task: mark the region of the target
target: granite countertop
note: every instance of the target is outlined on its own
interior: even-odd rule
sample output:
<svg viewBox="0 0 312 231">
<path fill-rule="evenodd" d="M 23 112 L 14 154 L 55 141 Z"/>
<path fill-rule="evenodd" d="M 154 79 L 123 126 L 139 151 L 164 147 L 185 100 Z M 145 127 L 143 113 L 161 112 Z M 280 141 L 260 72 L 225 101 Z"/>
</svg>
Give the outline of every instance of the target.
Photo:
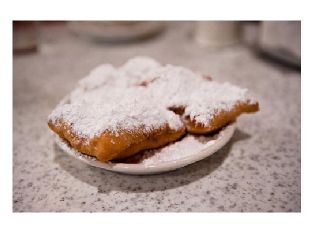
<svg viewBox="0 0 312 231">
<path fill-rule="evenodd" d="M 167 30 L 156 38 L 139 43 L 121 44 L 109 44 L 93 43 L 69 33 L 64 26 L 56 25 L 42 31 L 42 46 L 40 52 L 34 54 L 14 56 L 13 82 L 14 86 L 13 108 L 14 112 L 13 139 L 13 212 L 42 211 L 55 211 L 59 212 L 72 211 L 160 211 L 192 211 L 196 212 L 209 211 L 301 211 L 300 170 L 301 155 L 300 144 L 300 73 L 279 68 L 258 58 L 244 46 L 240 45 L 219 50 L 209 50 L 194 43 L 189 35 L 189 24 L 171 24 Z M 101 63 L 121 64 L 130 57 L 143 54 L 151 56 L 163 62 L 181 65 L 209 74 L 219 81 L 227 81 L 248 88 L 259 97 L 261 111 L 253 116 L 245 115 L 238 118 L 238 127 L 231 141 L 222 149 L 210 157 L 176 171 L 152 176 L 133 176 L 114 173 L 86 165 L 64 154 L 55 144 L 46 123 L 48 115 L 55 106 L 75 85 L 78 80 L 87 74 L 89 70 Z"/>
</svg>

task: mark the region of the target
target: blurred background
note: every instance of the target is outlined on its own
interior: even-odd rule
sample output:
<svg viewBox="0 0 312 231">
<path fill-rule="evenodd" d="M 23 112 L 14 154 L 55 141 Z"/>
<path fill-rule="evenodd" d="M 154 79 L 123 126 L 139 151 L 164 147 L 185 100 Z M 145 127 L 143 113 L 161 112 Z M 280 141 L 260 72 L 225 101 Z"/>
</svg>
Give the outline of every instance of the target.
<svg viewBox="0 0 312 231">
<path fill-rule="evenodd" d="M 188 22 L 144 21 L 72 21 L 68 22 L 56 21 L 37 22 L 31 21 L 13 21 L 13 44 L 14 54 L 27 54 L 31 53 L 53 51 L 53 41 L 57 40 L 66 42 L 70 39 L 75 40 L 80 40 L 86 44 L 90 44 L 105 47 L 112 47 L 139 44 L 143 46 L 152 42 L 151 40 L 162 40 L 170 31 L 174 31 L 175 27 L 184 26 L 184 32 L 180 36 L 175 38 L 178 46 L 180 40 L 184 40 L 188 43 L 192 43 L 204 48 L 209 52 L 224 49 L 228 49 L 238 46 L 245 46 L 260 57 L 267 61 L 277 65 L 300 70 L 300 62 L 301 58 L 300 45 L 301 25 L 299 21 L 210 21 Z"/>
</svg>

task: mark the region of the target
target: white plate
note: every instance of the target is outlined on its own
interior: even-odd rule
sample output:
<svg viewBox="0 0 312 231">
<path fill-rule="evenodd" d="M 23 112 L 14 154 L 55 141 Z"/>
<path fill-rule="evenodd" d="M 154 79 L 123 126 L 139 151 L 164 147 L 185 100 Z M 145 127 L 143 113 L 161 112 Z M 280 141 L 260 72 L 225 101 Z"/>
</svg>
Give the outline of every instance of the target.
<svg viewBox="0 0 312 231">
<path fill-rule="evenodd" d="M 194 148 L 185 149 L 181 148 L 176 150 L 174 155 L 170 159 L 170 149 L 168 149 L 169 146 L 159 150 L 166 149 L 166 157 L 157 160 L 154 156 L 149 157 L 142 162 L 140 163 L 125 163 L 99 162 L 96 158 L 85 155 L 76 151 L 69 146 L 67 142 L 55 135 L 55 140 L 57 145 L 66 153 L 87 164 L 107 170 L 117 172 L 128 174 L 144 175 L 160 173 L 174 170 L 180 168 L 198 161 L 203 159 L 211 155 L 220 149 L 230 140 L 234 133 L 236 126 L 236 122 L 230 124 L 221 130 L 215 135 L 210 137 L 204 136 L 196 136 L 196 139 L 201 139 L 201 145 L 198 141 L 198 147 Z M 176 145 L 183 145 L 184 140 L 188 138 L 195 140 L 192 135 L 188 135 L 188 136 L 179 141 L 178 141 L 170 145 L 175 145 L 175 147 L 179 147 Z M 153 158 L 153 161 L 147 161 L 148 158 Z M 179 150 L 181 150 L 181 156 L 179 156 Z"/>
</svg>

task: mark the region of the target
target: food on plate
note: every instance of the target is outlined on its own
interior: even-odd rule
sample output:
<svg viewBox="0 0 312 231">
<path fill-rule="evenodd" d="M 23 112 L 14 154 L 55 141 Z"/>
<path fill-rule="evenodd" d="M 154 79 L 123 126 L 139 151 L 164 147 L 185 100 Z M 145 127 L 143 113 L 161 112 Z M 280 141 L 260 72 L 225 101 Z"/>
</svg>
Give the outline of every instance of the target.
<svg viewBox="0 0 312 231">
<path fill-rule="evenodd" d="M 247 90 L 228 83 L 220 83 L 213 80 L 208 76 L 199 74 L 183 67 L 171 65 L 163 65 L 150 57 L 136 57 L 129 60 L 119 68 L 109 64 L 104 64 L 92 70 L 88 76 L 79 81 L 78 85 L 68 96 L 66 100 L 62 102 L 53 110 L 48 119 L 48 125 L 58 136 L 67 141 L 70 146 L 81 153 L 96 157 L 100 161 L 117 160 L 132 156 L 141 151 L 161 147 L 171 142 L 177 141 L 186 134 L 208 134 L 221 128 L 234 121 L 241 114 L 259 111 L 259 104 L 251 93 Z"/>
</svg>

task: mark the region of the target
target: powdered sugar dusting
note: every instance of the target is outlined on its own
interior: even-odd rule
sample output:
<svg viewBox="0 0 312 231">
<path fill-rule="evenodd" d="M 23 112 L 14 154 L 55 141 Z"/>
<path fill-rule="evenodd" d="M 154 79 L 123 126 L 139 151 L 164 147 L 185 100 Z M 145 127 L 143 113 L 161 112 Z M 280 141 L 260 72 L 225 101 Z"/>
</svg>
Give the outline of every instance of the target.
<svg viewBox="0 0 312 231">
<path fill-rule="evenodd" d="M 208 125 L 214 114 L 219 111 L 230 111 L 238 103 L 256 103 L 255 99 L 247 89 L 243 89 L 228 83 L 219 83 L 215 81 L 207 81 L 202 76 L 183 67 L 179 67 L 170 65 L 168 65 L 155 69 L 152 74 L 159 77 L 149 85 L 153 96 L 158 99 L 167 107 L 178 106 L 183 106 L 185 109 L 184 116 L 188 116 L 197 123 Z"/>
<path fill-rule="evenodd" d="M 168 124 L 170 128 L 177 130 L 184 127 L 179 116 L 167 109 L 173 106 L 184 107 L 184 117 L 188 116 L 197 123 L 208 124 L 215 113 L 221 110 L 227 111 L 232 110 L 236 103 L 256 102 L 248 91 L 227 83 L 220 83 L 213 81 L 207 81 L 200 75 L 186 68 L 172 65 L 161 65 L 156 61 L 148 57 L 136 57 L 128 61 L 122 66 L 117 68 L 109 64 L 105 64 L 96 68 L 85 78 L 80 81 L 77 87 L 69 96 L 69 102 L 63 105 L 58 106 L 51 114 L 48 119 L 57 124 L 60 119 L 72 127 L 72 130 L 79 136 L 90 138 L 95 136 L 107 130 L 117 134 L 121 130 L 130 130 L 136 128 L 141 128 L 147 132 L 151 130 Z M 143 82 L 145 86 L 141 86 Z"/>
<path fill-rule="evenodd" d="M 183 125 L 180 119 L 176 114 L 161 107 L 157 107 L 149 98 L 145 96 L 146 89 L 137 89 L 130 88 L 121 92 L 117 90 L 111 95 L 105 94 L 105 97 L 100 94 L 96 91 L 86 93 L 84 97 L 79 98 L 72 102 L 61 106 L 55 109 L 49 117 L 56 125 L 60 117 L 66 124 L 70 124 L 73 132 L 77 135 L 83 137 L 93 137 L 98 135 L 105 131 L 109 131 L 116 134 L 121 131 L 125 130 L 140 129 L 146 132 L 162 127 L 168 124 L 170 128 L 177 130 L 181 129 Z M 117 98 L 113 98 L 115 94 Z"/>
<path fill-rule="evenodd" d="M 97 67 L 90 72 L 88 76 L 79 81 L 79 86 L 87 90 L 91 90 L 101 86 L 110 81 L 118 76 L 118 71 L 110 64 L 104 64 Z"/>
<path fill-rule="evenodd" d="M 138 85 L 143 82 L 147 82 L 153 79 L 155 76 L 148 74 L 153 70 L 157 69 L 161 66 L 158 62 L 151 58 L 142 56 L 138 56 L 129 60 L 122 66 L 118 68 L 115 67 L 110 64 L 103 64 L 97 67 L 89 73 L 89 75 L 79 81 L 79 86 L 86 90 L 90 90 L 106 85 L 113 87 L 123 88 L 135 85 Z"/>
<path fill-rule="evenodd" d="M 193 136 L 189 135 L 185 137 L 182 140 L 166 146 L 166 147 L 159 149 L 152 150 L 146 151 L 144 152 L 145 158 L 143 156 L 143 161 L 141 162 L 145 165 L 155 165 L 159 163 L 178 160 L 179 159 L 189 156 L 194 155 L 194 154 L 199 152 L 205 148 L 205 143 L 203 143 L 198 140 Z"/>
</svg>

